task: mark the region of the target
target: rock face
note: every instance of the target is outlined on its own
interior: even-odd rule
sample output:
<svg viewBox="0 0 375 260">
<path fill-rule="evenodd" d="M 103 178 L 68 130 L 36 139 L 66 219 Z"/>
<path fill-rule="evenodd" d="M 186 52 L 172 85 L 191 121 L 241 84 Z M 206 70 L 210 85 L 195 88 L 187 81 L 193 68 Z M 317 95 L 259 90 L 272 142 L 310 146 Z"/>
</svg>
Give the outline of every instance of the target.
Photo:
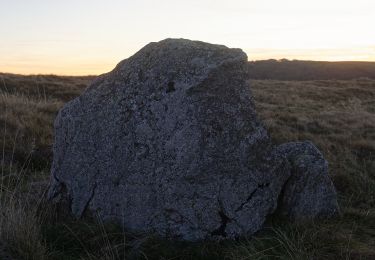
<svg viewBox="0 0 375 260">
<path fill-rule="evenodd" d="M 260 229 L 267 216 L 275 211 L 280 194 L 291 173 L 291 166 L 282 150 L 273 148 L 267 133 L 257 118 L 249 88 L 246 83 L 247 55 L 239 49 L 230 49 L 224 46 L 180 39 L 169 39 L 156 43 L 150 43 L 133 56 L 119 63 L 113 71 L 100 77 L 79 97 L 65 105 L 56 118 L 55 131 L 54 157 L 49 198 L 57 200 L 62 197 L 69 198 L 71 212 L 78 217 L 87 212 L 96 213 L 105 220 L 119 221 L 127 230 L 153 232 L 165 237 L 192 240 L 232 237 L 253 233 Z M 288 189 L 288 197 L 293 196 L 294 189 Z M 297 203 L 285 203 L 286 208 Z"/>
<path fill-rule="evenodd" d="M 280 153 L 287 158 L 291 165 L 291 176 L 286 183 L 284 187 L 279 205 L 279 212 L 290 220 L 299 222 L 311 219 L 318 218 L 331 217 L 339 213 L 336 192 L 332 182 L 328 175 L 328 163 L 318 149 L 310 142 L 298 142 L 294 143 L 289 143 L 281 145 L 277 149 Z"/>
</svg>

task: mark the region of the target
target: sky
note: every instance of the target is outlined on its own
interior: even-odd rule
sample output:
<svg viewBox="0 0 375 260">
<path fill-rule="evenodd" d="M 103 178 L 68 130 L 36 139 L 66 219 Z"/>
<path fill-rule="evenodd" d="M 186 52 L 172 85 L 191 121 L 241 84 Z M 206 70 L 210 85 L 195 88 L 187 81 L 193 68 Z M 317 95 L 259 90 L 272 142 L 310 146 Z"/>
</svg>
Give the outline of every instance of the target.
<svg viewBox="0 0 375 260">
<path fill-rule="evenodd" d="M 117 63 L 133 54 L 149 42 L 170 38 L 184 38 L 226 45 L 230 47 L 242 48 L 248 55 L 249 61 L 276 58 L 339 61 L 346 60 L 375 61 L 375 0 L 131 0 L 4 0 L 0 0 L 0 72 L 6 72 L 26 74 L 48 74 L 75 75 L 100 74 L 110 71 Z"/>
</svg>

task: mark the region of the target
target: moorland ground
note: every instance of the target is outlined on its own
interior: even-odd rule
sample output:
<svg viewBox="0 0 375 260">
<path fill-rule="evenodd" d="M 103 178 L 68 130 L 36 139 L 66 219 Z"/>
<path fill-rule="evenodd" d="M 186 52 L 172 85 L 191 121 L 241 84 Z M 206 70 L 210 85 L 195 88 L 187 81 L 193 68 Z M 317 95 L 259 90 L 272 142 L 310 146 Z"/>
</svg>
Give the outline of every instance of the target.
<svg viewBox="0 0 375 260">
<path fill-rule="evenodd" d="M 101 223 L 100 219 L 76 220 L 65 214 L 62 218 L 58 208 L 53 207 L 42 198 L 47 187 L 52 156 L 51 148 L 53 141 L 53 122 L 58 110 L 67 102 L 81 93 L 94 77 L 63 77 L 51 75 L 24 76 L 0 73 L 0 156 L 1 166 L 0 195 L 0 254 L 10 254 L 19 259 L 218 259 L 375 259 L 375 80 L 364 78 L 348 80 L 279 81 L 275 80 L 250 80 L 255 103 L 259 114 L 275 143 L 302 140 L 312 140 L 322 151 L 330 166 L 330 173 L 338 192 L 341 216 L 334 219 L 296 224 L 292 224 L 274 217 L 269 219 L 262 230 L 254 236 L 233 241 L 190 243 L 163 240 L 149 234 L 135 234 L 129 233 L 114 225 Z"/>
</svg>

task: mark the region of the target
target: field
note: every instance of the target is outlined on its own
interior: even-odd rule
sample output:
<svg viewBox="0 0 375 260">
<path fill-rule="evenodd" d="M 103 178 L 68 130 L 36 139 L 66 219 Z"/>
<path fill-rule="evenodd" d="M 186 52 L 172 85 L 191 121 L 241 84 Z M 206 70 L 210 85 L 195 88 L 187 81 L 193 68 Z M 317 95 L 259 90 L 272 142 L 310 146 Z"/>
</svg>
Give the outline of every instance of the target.
<svg viewBox="0 0 375 260">
<path fill-rule="evenodd" d="M 283 59 L 279 60 L 272 59 L 270 60 L 261 60 L 249 62 L 249 74 L 252 79 L 262 79 L 285 80 L 323 80 L 337 79 L 338 80 L 350 80 L 363 77 L 375 79 L 375 62 L 347 61 L 334 62 L 320 61 L 292 60 Z"/>
<path fill-rule="evenodd" d="M 11 254 L 17 259 L 375 259 L 375 80 L 366 78 L 347 80 L 282 81 L 270 80 L 250 80 L 251 87 L 258 112 L 275 143 L 310 139 L 320 148 L 330 164 L 330 173 L 338 192 L 342 216 L 332 219 L 313 223 L 291 224 L 275 218 L 269 219 L 262 230 L 254 236 L 233 241 L 190 243 L 163 240 L 151 235 L 129 233 L 116 226 L 104 224 L 98 219 L 75 220 L 58 208 L 53 207 L 42 198 L 48 185 L 49 171 L 52 158 L 53 121 L 59 108 L 84 90 L 93 77 L 62 77 L 50 75 L 25 76 L 0 73 L 0 153 L 1 169 L 0 192 L 0 260 Z"/>
</svg>

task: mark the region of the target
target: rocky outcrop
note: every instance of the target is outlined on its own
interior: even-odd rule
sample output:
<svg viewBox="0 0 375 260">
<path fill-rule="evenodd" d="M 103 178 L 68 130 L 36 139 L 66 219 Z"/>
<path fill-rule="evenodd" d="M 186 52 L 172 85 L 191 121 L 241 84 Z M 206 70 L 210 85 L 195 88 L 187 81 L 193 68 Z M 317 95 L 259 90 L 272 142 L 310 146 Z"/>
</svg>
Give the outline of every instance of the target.
<svg viewBox="0 0 375 260">
<path fill-rule="evenodd" d="M 55 122 L 55 134 L 54 155 L 49 199 L 68 198 L 72 213 L 79 218 L 86 212 L 95 213 L 105 220 L 117 221 L 130 231 L 155 232 L 164 237 L 191 240 L 221 238 L 226 237 L 230 238 L 253 233 L 260 229 L 267 216 L 275 211 L 280 194 L 291 173 L 291 165 L 279 148 L 275 149 L 256 115 L 250 90 L 246 83 L 247 55 L 239 49 L 230 49 L 224 46 L 180 39 L 169 39 L 156 43 L 150 43 L 133 56 L 119 63 L 113 71 L 98 78 L 81 96 L 70 102 L 59 112 Z"/>
</svg>

